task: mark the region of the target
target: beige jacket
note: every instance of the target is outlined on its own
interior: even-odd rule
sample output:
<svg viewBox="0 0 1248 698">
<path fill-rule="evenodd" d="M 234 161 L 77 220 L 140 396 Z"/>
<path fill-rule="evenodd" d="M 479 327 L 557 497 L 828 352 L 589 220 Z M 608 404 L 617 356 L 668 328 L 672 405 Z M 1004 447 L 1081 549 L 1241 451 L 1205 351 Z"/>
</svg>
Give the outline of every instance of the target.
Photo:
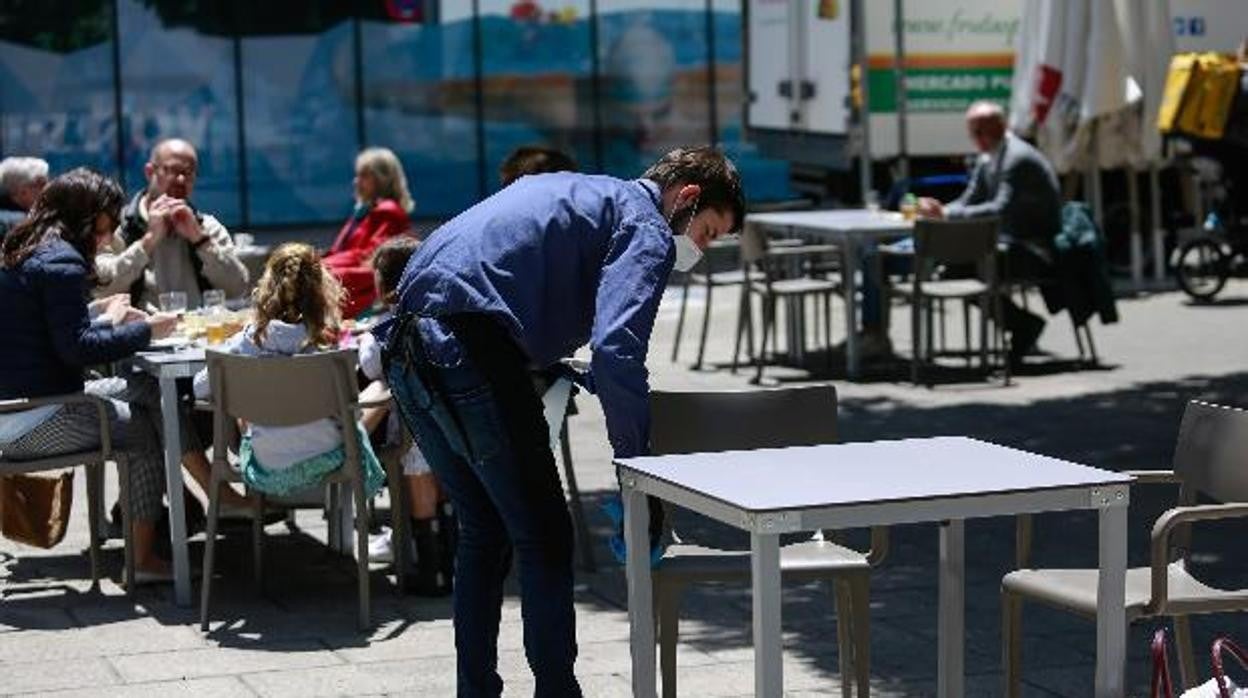
<svg viewBox="0 0 1248 698">
<path fill-rule="evenodd" d="M 201 228 L 211 241 L 195 248 L 184 239 L 172 233 L 158 244 L 150 256 L 138 239 L 127 246 L 119 228 L 107 249 L 101 251 L 96 257 L 97 287 L 95 293 L 99 296 L 130 292 L 133 285 L 141 278 L 143 282 L 139 301 L 142 307 L 150 310 L 159 308 L 159 293 L 171 291 L 185 291 L 188 298 L 188 307 L 194 308 L 201 305 L 201 290 L 191 255 L 197 256 L 202 264 L 202 274 L 210 287 L 225 291 L 227 298 L 243 297 L 248 291 L 249 275 L 238 254 L 228 230 L 214 216 L 203 214 Z M 140 200 L 137 213 L 146 221 L 146 207 Z"/>
</svg>

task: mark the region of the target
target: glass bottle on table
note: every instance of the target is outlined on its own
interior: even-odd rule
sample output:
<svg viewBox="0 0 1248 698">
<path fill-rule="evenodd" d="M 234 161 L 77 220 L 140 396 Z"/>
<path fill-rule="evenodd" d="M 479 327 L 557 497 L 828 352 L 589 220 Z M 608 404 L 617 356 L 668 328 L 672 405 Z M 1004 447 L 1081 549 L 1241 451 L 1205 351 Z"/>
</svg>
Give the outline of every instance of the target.
<svg viewBox="0 0 1248 698">
<path fill-rule="evenodd" d="M 913 221 L 917 217 L 918 205 L 918 201 L 916 196 L 912 192 L 908 192 L 903 196 L 900 206 L 900 211 L 905 221 Z"/>
</svg>

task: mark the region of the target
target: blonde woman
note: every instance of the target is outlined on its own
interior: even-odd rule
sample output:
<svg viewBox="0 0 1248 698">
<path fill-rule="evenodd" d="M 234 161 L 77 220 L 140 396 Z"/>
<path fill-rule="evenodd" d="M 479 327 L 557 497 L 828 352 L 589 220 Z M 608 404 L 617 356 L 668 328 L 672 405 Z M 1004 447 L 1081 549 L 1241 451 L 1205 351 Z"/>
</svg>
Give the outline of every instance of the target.
<svg viewBox="0 0 1248 698">
<path fill-rule="evenodd" d="M 344 317 L 354 317 L 374 303 L 377 296 L 370 260 L 374 251 L 385 241 L 408 231 L 411 224 L 409 216 L 414 207 L 400 161 L 392 151 L 386 148 L 367 148 L 356 157 L 354 183 L 356 205 L 351 218 L 346 222 L 323 260 L 325 265 L 341 282 L 346 292 L 342 307 Z"/>
</svg>

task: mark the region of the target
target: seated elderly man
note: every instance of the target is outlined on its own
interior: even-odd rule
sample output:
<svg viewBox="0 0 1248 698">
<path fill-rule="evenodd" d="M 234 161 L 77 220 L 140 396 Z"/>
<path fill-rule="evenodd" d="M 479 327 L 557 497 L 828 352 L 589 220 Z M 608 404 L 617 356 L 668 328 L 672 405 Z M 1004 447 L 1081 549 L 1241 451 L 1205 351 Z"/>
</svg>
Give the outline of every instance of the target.
<svg viewBox="0 0 1248 698">
<path fill-rule="evenodd" d="M 1005 113 L 997 103 L 980 101 L 971 105 L 966 114 L 968 133 L 979 154 L 966 190 L 948 205 L 927 197 L 918 200 L 918 215 L 932 218 L 957 219 L 998 216 L 1002 220 L 1001 239 L 1007 246 L 1005 273 L 1011 278 L 1051 278 L 1055 235 L 1061 230 L 1061 198 L 1057 177 L 1045 157 L 1030 144 L 1007 131 Z M 1044 319 L 1019 307 L 1007 297 L 1003 297 L 1005 330 L 1011 334 L 1010 360 L 1016 362 L 1032 350 L 1045 324 Z M 865 264 L 869 274 L 864 287 L 864 346 L 868 355 L 873 347 L 886 346 L 887 304 L 878 302 L 881 279 L 872 278 L 877 273 L 875 264 Z M 908 271 L 890 265 L 887 271 Z"/>
<path fill-rule="evenodd" d="M 923 198 L 918 201 L 918 214 L 936 218 L 959 219 L 994 216 L 1002 218 L 1001 238 L 1008 245 L 1005 264 L 1006 275 L 1013 278 L 1051 278 L 1055 237 L 1061 228 L 1061 196 L 1057 178 L 1047 159 L 1035 148 L 1007 130 L 1005 113 L 997 103 L 981 101 L 971 105 L 966 116 L 969 135 L 979 154 L 967 188 L 959 198 L 945 206 L 935 199 Z M 1021 308 L 1006 297 L 1004 301 L 1005 327 L 1011 335 L 1011 359 L 1016 361 L 1032 350 L 1045 324 L 1044 319 Z"/>
<path fill-rule="evenodd" d="M 189 308 L 201 305 L 203 290 L 220 289 L 229 297 L 243 296 L 248 289 L 248 272 L 238 255 L 229 232 L 215 217 L 197 210 L 191 202 L 197 171 L 197 156 L 192 144 L 180 139 L 166 139 L 155 145 L 144 170 L 148 185 L 123 208 L 120 224 L 109 247 L 97 255 L 98 296 L 128 291 L 135 306 L 147 308 L 159 307 L 159 293 L 178 291 L 186 292 Z"/>
<path fill-rule="evenodd" d="M 4 237 L 8 230 L 24 219 L 48 181 L 49 167 L 48 163 L 40 158 L 30 157 L 6 157 L 0 164 L 0 240 Z"/>
</svg>

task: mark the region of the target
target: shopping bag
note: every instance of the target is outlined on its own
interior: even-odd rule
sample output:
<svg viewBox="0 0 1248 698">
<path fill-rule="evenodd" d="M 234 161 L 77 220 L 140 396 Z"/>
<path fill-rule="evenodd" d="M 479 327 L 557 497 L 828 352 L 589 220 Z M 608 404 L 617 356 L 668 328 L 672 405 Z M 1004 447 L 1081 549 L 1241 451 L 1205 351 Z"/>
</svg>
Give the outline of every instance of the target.
<svg viewBox="0 0 1248 698">
<path fill-rule="evenodd" d="M 58 475 L 18 474 L 0 477 L 0 535 L 17 542 L 45 549 L 57 545 L 65 536 L 72 505 L 73 483 L 73 470 L 68 470 Z"/>
<path fill-rule="evenodd" d="M 1242 668 L 1248 668 L 1248 655 L 1231 640 L 1225 637 L 1219 637 L 1213 643 L 1211 651 L 1211 663 L 1214 676 L 1206 682 L 1183 693 L 1179 698 L 1248 698 L 1248 688 L 1240 687 L 1226 675 L 1223 659 L 1225 654 L 1229 654 L 1237 660 Z"/>
<path fill-rule="evenodd" d="M 1161 628 L 1154 633 L 1151 644 L 1152 667 L 1151 688 L 1150 694 L 1152 698 L 1173 698 L 1173 689 L 1168 664 L 1166 634 L 1165 628 Z"/>
</svg>

